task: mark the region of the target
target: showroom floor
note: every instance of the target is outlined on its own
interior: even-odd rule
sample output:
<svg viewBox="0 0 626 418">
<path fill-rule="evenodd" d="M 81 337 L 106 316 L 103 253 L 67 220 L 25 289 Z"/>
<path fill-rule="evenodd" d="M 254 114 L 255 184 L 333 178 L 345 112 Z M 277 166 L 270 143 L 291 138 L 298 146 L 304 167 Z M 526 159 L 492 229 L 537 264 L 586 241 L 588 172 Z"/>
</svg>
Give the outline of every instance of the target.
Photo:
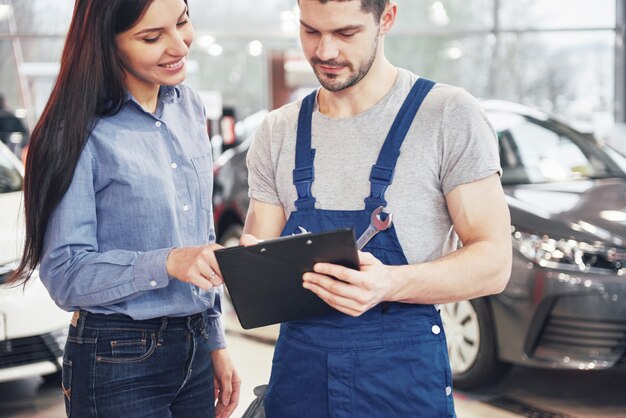
<svg viewBox="0 0 626 418">
<path fill-rule="evenodd" d="M 626 399 L 623 395 L 624 385 L 626 381 L 626 370 L 618 370 L 588 374 L 583 372 L 562 372 L 514 368 L 510 374 L 496 387 L 478 392 L 466 393 L 455 393 L 458 418 L 512 418 L 516 417 L 569 418 L 622 418 L 626 416 Z M 61 390 L 55 385 L 43 384 L 41 379 L 30 379 L 21 381 L 0 383 L 0 418 L 60 418 L 64 416 Z M 241 403 L 232 417 L 240 417 L 253 398 L 252 390 L 255 386 L 266 382 L 269 375 L 273 346 L 265 340 L 229 332 L 228 341 L 232 356 L 243 378 Z"/>
</svg>

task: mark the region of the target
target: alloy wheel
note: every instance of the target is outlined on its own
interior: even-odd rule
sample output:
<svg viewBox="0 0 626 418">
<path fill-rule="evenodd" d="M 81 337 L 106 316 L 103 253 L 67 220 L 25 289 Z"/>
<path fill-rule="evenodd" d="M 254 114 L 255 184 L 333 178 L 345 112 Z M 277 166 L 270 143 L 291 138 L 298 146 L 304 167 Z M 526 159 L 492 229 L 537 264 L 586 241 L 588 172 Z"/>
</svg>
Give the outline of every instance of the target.
<svg viewBox="0 0 626 418">
<path fill-rule="evenodd" d="M 453 374 L 462 374 L 468 371 L 474 364 L 478 358 L 480 346 L 480 329 L 478 317 L 476 311 L 470 301 L 461 301 L 458 302 L 441 305 L 441 315 L 445 330 L 451 367 Z"/>
</svg>

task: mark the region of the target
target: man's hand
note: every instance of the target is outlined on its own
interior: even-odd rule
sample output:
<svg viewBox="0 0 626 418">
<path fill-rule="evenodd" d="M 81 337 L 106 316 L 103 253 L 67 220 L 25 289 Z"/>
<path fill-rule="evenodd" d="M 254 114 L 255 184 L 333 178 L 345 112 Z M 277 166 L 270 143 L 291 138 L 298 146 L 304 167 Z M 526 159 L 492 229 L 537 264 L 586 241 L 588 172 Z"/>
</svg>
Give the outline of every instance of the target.
<svg viewBox="0 0 626 418">
<path fill-rule="evenodd" d="M 257 238 L 253 235 L 249 234 L 243 234 L 240 239 L 240 245 L 245 246 L 250 246 L 255 245 L 262 241 Z"/>
<path fill-rule="evenodd" d="M 181 281 L 193 284 L 205 290 L 208 290 L 223 284 L 220 269 L 214 254 L 214 251 L 223 247 L 217 244 L 199 246 L 178 248 L 172 249 L 167 257 L 166 266 L 167 273 Z"/>
<path fill-rule="evenodd" d="M 215 418 L 229 418 L 239 403 L 241 381 L 237 372 L 225 348 L 211 352 L 211 357 L 214 374 L 214 380 L 215 398 L 217 402 L 215 412 Z"/>
<path fill-rule="evenodd" d="M 331 306 L 341 312 L 355 317 L 359 316 L 380 302 L 389 300 L 395 288 L 391 274 L 392 267 L 384 265 L 370 253 L 359 252 L 360 266 L 360 271 L 333 264 L 319 263 L 314 266 L 314 272 L 305 273 L 303 277 L 303 287 L 313 292 Z"/>
</svg>

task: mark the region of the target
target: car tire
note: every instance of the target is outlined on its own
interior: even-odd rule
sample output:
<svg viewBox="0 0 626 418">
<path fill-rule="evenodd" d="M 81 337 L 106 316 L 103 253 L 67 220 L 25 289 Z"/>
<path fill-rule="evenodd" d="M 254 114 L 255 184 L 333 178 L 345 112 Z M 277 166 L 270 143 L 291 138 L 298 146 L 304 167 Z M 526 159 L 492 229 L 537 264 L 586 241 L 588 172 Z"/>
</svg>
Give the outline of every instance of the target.
<svg viewBox="0 0 626 418">
<path fill-rule="evenodd" d="M 496 382 L 506 374 L 511 365 L 503 362 L 498 359 L 496 334 L 490 310 L 487 301 L 483 298 L 467 301 L 463 301 L 441 305 L 441 314 L 447 339 L 449 356 L 453 375 L 454 386 L 460 389 L 473 389 L 483 386 L 488 386 Z"/>
<path fill-rule="evenodd" d="M 226 228 L 225 232 L 220 236 L 219 244 L 225 247 L 231 247 L 239 245 L 239 240 L 243 233 L 243 225 L 239 224 L 232 224 Z"/>
</svg>

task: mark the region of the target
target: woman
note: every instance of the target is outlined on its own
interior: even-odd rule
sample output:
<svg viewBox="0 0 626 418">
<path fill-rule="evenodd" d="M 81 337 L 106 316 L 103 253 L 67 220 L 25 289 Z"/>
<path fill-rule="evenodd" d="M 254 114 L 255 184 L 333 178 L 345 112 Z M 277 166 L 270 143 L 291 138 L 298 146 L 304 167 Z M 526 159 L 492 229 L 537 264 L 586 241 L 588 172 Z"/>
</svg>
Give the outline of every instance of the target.
<svg viewBox="0 0 626 418">
<path fill-rule="evenodd" d="M 61 61 L 61 69 L 50 99 L 32 136 L 26 169 L 25 198 L 27 235 L 24 258 L 13 280 L 28 280 L 36 266 L 40 264 L 40 276 L 56 303 L 65 310 L 75 311 L 63 360 L 63 388 L 68 417 L 229 417 L 238 403 L 240 380 L 227 353 L 220 318 L 220 297 L 216 287 L 223 284 L 216 261 L 211 203 L 212 183 L 212 160 L 202 104 L 196 94 L 182 84 L 186 74 L 186 57 L 194 35 L 184 0 L 77 0 Z"/>
</svg>

